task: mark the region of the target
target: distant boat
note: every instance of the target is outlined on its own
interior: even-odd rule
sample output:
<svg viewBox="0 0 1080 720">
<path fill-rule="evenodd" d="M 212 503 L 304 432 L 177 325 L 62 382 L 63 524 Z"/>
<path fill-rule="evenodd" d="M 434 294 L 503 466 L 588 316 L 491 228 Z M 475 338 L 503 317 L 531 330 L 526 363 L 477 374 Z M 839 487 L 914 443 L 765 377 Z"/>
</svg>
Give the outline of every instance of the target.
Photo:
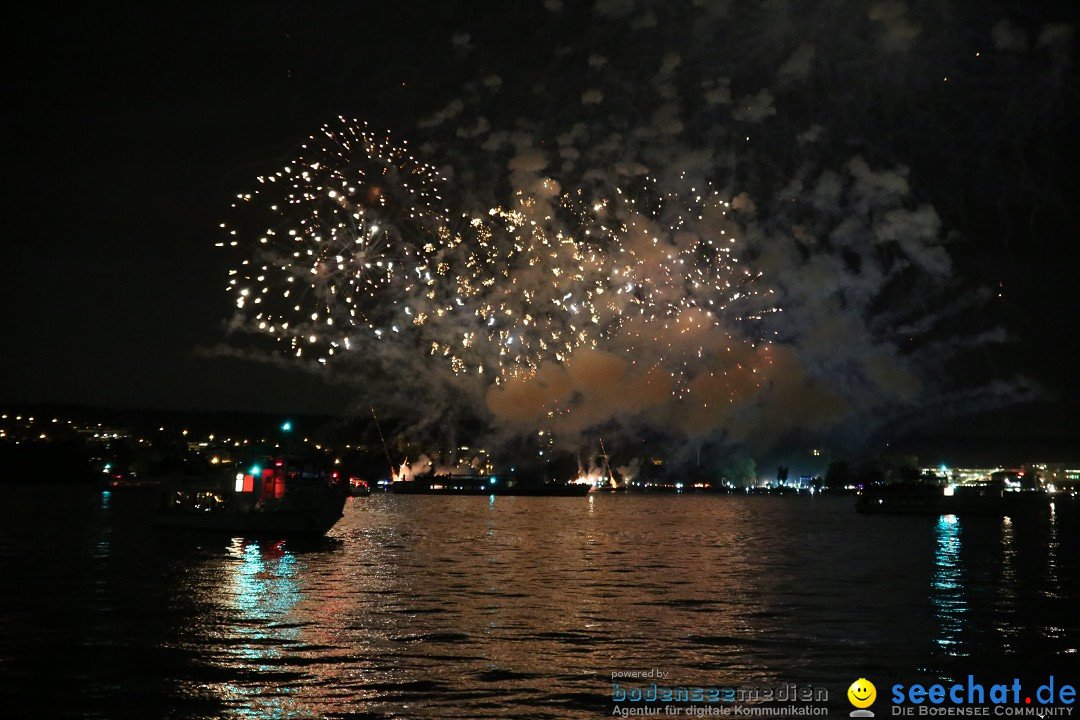
<svg viewBox="0 0 1080 720">
<path fill-rule="evenodd" d="M 944 487 L 920 483 L 900 483 L 875 486 L 863 489 L 856 498 L 855 509 L 862 513 L 885 514 L 933 514 L 998 515 L 1048 508 L 1050 496 L 1040 490 L 1009 490 L 1000 482 L 991 481 Z"/>
<path fill-rule="evenodd" d="M 99 481 L 99 486 L 104 490 L 147 489 L 152 489 L 156 488 L 161 484 L 158 479 L 139 476 L 133 473 L 125 473 L 111 472 L 103 475 L 103 479 Z"/>
<path fill-rule="evenodd" d="M 325 535 L 342 516 L 349 489 L 335 474 L 287 463 L 283 460 L 273 460 L 236 472 L 202 477 L 171 480 L 162 483 L 159 507 L 154 515 L 154 524 L 160 527 L 237 533 L 251 535 Z"/>
<path fill-rule="evenodd" d="M 469 495 L 549 496 L 585 496 L 590 490 L 592 485 L 582 484 L 527 481 L 516 478 L 508 478 L 491 475 L 421 475 L 409 480 L 396 480 L 389 485 L 389 491 L 398 494 Z"/>
</svg>

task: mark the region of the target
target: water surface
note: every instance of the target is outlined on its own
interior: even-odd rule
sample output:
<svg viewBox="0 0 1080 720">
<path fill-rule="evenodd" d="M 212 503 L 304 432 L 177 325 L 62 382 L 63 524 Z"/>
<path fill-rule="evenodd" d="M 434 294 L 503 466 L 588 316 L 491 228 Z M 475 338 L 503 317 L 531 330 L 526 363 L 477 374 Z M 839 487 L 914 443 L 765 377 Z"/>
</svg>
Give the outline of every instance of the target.
<svg viewBox="0 0 1080 720">
<path fill-rule="evenodd" d="M 611 715 L 612 671 L 662 668 L 672 684 L 710 686 L 794 683 L 828 687 L 833 715 L 847 716 L 843 692 L 858 677 L 871 678 L 882 695 L 894 683 L 1049 674 L 1078 680 L 1080 536 L 1075 504 L 1058 502 L 1053 513 L 1011 518 L 856 515 L 850 498 L 598 495 L 582 498 L 375 496 L 350 500 L 343 519 L 324 541 L 297 543 L 157 531 L 147 521 L 148 494 L 9 488 L 2 490 L 0 660 L 5 697 L 20 699 L 28 715 L 79 717 L 587 718 Z"/>
</svg>

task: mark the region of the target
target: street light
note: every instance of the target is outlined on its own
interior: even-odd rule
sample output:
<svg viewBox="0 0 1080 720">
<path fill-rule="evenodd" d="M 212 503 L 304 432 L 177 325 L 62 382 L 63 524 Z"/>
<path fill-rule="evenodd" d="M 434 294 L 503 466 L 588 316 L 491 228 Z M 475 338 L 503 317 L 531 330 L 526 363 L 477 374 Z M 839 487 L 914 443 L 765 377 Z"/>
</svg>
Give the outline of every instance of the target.
<svg viewBox="0 0 1080 720">
<path fill-rule="evenodd" d="M 280 426 L 281 431 L 285 434 L 285 462 L 288 463 L 291 452 L 291 439 L 290 434 L 293 428 L 291 421 L 287 420 Z"/>
</svg>

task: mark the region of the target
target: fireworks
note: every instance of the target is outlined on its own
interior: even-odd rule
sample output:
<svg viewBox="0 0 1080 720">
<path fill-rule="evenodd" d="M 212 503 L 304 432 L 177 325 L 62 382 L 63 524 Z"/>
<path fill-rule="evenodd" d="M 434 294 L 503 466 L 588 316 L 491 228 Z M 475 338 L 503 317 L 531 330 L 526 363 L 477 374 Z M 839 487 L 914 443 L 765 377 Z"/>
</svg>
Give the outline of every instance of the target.
<svg viewBox="0 0 1080 720">
<path fill-rule="evenodd" d="M 312 356 L 325 364 L 334 354 L 370 350 L 385 342 L 442 359 L 457 374 L 489 374 L 493 383 L 534 375 L 545 363 L 563 363 L 583 348 L 620 352 L 633 364 L 644 362 L 649 372 L 668 372 L 675 397 L 687 395 L 697 367 L 724 368 L 733 345 L 759 342 L 753 323 L 767 310 L 770 290 L 758 290 L 758 276 L 738 264 L 735 224 L 729 218 L 730 203 L 710 186 L 661 190 L 651 177 L 609 192 L 563 191 L 554 180 L 544 179 L 533 194 L 517 191 L 510 206 L 477 211 L 448 208 L 448 185 L 436 170 L 364 126 L 343 122 L 341 127 L 326 127 L 304 147 L 301 156 L 270 177 L 260 178 L 260 192 L 240 196 L 234 208 L 262 212 L 259 232 L 246 238 L 255 251 L 230 273 L 229 290 L 235 295 L 237 328 L 276 338 L 297 356 Z M 239 230 L 225 224 L 236 246 Z"/>
</svg>

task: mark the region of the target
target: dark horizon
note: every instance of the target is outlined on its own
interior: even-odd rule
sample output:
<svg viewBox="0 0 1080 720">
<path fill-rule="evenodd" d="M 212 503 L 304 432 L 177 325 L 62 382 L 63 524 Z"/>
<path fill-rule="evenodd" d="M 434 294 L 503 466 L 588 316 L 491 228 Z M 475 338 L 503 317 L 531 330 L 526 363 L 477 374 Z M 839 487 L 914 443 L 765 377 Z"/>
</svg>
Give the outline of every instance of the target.
<svg viewBox="0 0 1080 720">
<path fill-rule="evenodd" d="M 1023 467 L 1039 463 L 1080 464 L 1080 430 L 1066 422 L 1049 423 L 1050 410 L 1063 410 L 1041 404 L 1029 404 L 964 418 L 950 418 L 873 446 L 860 448 L 799 446 L 792 444 L 749 455 L 755 463 L 759 477 L 768 477 L 773 466 L 786 464 L 794 467 L 798 476 L 808 468 L 837 460 L 854 462 L 914 456 L 922 467 L 936 467 L 942 464 L 954 467 Z M 153 434 L 160 425 L 172 434 L 188 428 L 192 433 L 280 438 L 280 425 L 287 420 L 299 434 L 333 446 L 361 443 L 378 445 L 378 434 L 368 410 L 344 414 L 211 409 L 185 410 L 143 407 L 132 408 L 46 403 L 0 403 L 0 411 L 9 416 L 2 423 L 12 424 L 14 412 L 33 416 L 45 429 L 53 416 L 64 422 L 101 423 L 103 427 Z M 396 441 L 399 432 L 412 449 L 423 452 L 446 451 L 450 448 L 415 443 L 406 436 L 411 423 L 406 419 L 381 417 L 382 432 Z M 631 446 L 613 445 L 607 449 L 618 462 L 627 462 L 642 453 Z M 731 458 L 731 454 L 709 456 L 707 465 L 719 473 Z M 588 451 L 578 458 L 586 462 L 593 459 Z M 812 452 L 822 452 L 823 460 L 814 460 Z M 475 439 L 462 439 L 462 443 L 475 444 Z M 376 447 L 380 463 L 384 451 Z"/>
</svg>

